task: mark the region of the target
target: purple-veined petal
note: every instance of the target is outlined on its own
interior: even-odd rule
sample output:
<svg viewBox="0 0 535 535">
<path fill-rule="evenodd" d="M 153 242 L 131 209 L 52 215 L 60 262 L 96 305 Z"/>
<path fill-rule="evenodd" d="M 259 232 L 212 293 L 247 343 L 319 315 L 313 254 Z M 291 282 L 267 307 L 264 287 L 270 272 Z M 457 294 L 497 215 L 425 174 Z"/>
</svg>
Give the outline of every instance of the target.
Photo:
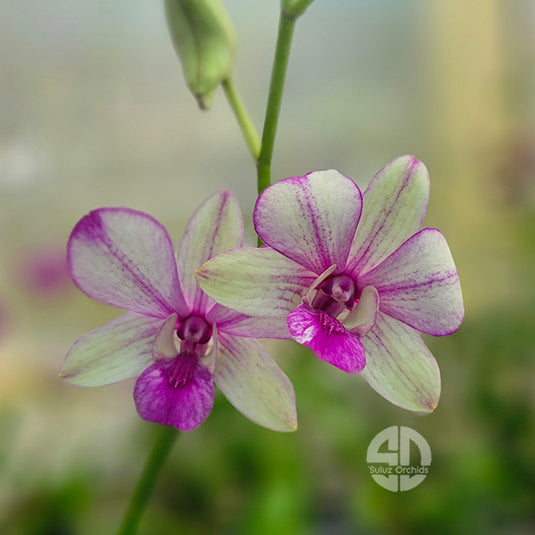
<svg viewBox="0 0 535 535">
<path fill-rule="evenodd" d="M 403 242 L 420 229 L 427 210 L 429 195 L 429 176 L 425 165 L 412 156 L 403 156 L 395 159 L 380 170 L 374 177 L 364 193 L 362 214 L 352 246 L 346 270 L 355 276 L 369 271 L 399 247 Z"/>
<path fill-rule="evenodd" d="M 374 390 L 390 402 L 410 411 L 431 412 L 436 408 L 440 395 L 440 371 L 434 358 L 425 345 L 417 331 L 393 318 L 379 312 L 375 325 L 367 335 L 362 338 L 366 354 L 367 363 L 362 375 Z"/>
<path fill-rule="evenodd" d="M 342 322 L 344 326 L 354 334 L 361 337 L 365 335 L 373 326 L 375 322 L 379 308 L 379 296 L 377 290 L 372 286 L 365 286 L 362 290 L 358 303 Z"/>
<path fill-rule="evenodd" d="M 238 249 L 221 254 L 202 265 L 196 272 L 197 279 L 202 289 L 217 302 L 244 314 L 253 316 L 274 317 L 284 315 L 298 304 L 306 290 L 317 279 L 315 274 L 270 248 L 246 248 Z"/>
<path fill-rule="evenodd" d="M 436 336 L 452 334 L 460 327 L 464 314 L 463 301 L 459 279 L 453 259 L 444 236 L 436 229 L 425 228 L 410 238 L 378 266 L 359 279 L 359 284 L 376 286 L 380 296 L 380 310 L 420 331 Z"/>
<path fill-rule="evenodd" d="M 191 217 L 177 254 L 177 261 L 180 280 L 184 293 L 195 313 L 203 313 L 212 304 L 208 297 L 199 287 L 194 275 L 196 269 L 202 264 L 214 256 L 225 251 L 239 247 L 243 244 L 244 231 L 242 218 L 238 202 L 233 193 L 229 191 L 221 191 L 214 194 L 204 201 Z"/>
<path fill-rule="evenodd" d="M 336 319 L 323 311 L 315 310 L 306 304 L 302 304 L 288 314 L 287 321 L 289 330 L 293 338 L 298 342 L 312 349 L 319 358 L 348 373 L 353 373 L 361 371 L 366 363 L 363 345 L 358 336 L 351 333 Z"/>
<path fill-rule="evenodd" d="M 108 304 L 134 312 L 156 317 L 165 318 L 174 311 L 186 316 L 188 312 L 180 287 L 172 244 L 166 229 L 157 221 L 148 214 L 125 208 L 102 208 L 91 212 L 78 222 L 71 233 L 68 244 L 68 263 L 73 281 L 87 295 Z"/>
<path fill-rule="evenodd" d="M 218 340 L 218 351 L 214 376 L 214 381 L 235 408 L 252 421 L 264 427 L 277 431 L 294 431 L 297 427 L 297 418 L 295 404 L 295 394 L 292 384 L 263 347 L 257 340 L 230 336 L 226 334 L 219 333 Z"/>
<path fill-rule="evenodd" d="M 360 191 L 354 182 L 334 170 L 312 172 L 302 177 L 294 177 L 282 180 L 266 188 L 257 200 L 253 216 L 255 228 L 261 239 L 268 245 L 299 264 L 318 274 L 335 264 L 341 269 L 345 266 L 350 248 L 360 216 L 362 205 L 362 197 Z"/>
<path fill-rule="evenodd" d="M 209 312 L 206 317 L 208 323 L 215 323 L 219 331 L 228 335 L 232 335 L 251 338 L 291 339 L 286 322 L 286 316 L 282 314 L 276 317 L 255 317 L 246 315 L 230 309 L 217 303 Z"/>
<path fill-rule="evenodd" d="M 126 313 L 114 319 L 95 330 L 79 338 L 70 349 L 60 371 L 60 376 L 77 385 L 84 386 L 98 386 L 108 384 L 139 375 L 153 361 L 152 348 L 155 338 L 163 324 L 164 320 L 131 313 Z"/>
<path fill-rule="evenodd" d="M 172 426 L 184 431 L 193 430 L 203 423 L 209 415 L 213 407 L 214 397 L 213 382 L 211 373 L 201 365 L 195 355 L 185 354 L 172 359 L 160 360 L 145 370 L 137 380 L 134 390 L 134 398 L 137 410 L 140 416 L 146 420 Z"/>
</svg>

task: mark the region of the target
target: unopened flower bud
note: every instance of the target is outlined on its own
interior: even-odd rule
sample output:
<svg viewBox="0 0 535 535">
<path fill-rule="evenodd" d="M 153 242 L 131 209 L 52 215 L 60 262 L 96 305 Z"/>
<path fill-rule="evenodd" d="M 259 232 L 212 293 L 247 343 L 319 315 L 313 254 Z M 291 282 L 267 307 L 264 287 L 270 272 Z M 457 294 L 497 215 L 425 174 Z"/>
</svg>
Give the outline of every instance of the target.
<svg viewBox="0 0 535 535">
<path fill-rule="evenodd" d="M 197 100 L 201 109 L 208 109 L 211 104 L 215 90 L 219 84 L 230 76 L 234 65 L 237 38 L 231 21 L 220 0 L 165 0 L 166 14 L 169 29 L 174 46 L 181 62 L 186 82 L 189 88 Z"/>
</svg>

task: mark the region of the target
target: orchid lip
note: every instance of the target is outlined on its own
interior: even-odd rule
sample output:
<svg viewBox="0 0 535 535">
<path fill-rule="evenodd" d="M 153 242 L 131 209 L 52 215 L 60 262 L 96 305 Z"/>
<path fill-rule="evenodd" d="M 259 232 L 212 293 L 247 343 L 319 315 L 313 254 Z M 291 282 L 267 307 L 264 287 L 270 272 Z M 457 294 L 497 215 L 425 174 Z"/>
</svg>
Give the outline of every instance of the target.
<svg viewBox="0 0 535 535">
<path fill-rule="evenodd" d="M 170 386 L 176 389 L 179 388 L 183 388 L 189 384 L 193 376 L 197 362 L 197 355 L 187 352 L 182 352 L 175 359 L 169 370 L 168 381 Z"/>
</svg>

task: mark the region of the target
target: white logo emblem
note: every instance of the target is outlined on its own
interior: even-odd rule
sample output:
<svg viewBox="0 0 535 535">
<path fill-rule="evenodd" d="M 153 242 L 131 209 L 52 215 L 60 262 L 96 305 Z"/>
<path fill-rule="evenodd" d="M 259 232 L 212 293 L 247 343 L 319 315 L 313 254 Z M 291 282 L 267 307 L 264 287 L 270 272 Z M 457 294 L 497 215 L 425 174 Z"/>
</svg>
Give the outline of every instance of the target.
<svg viewBox="0 0 535 535">
<path fill-rule="evenodd" d="M 386 489 L 394 492 L 411 490 L 420 484 L 428 474 L 431 461 L 431 450 L 426 440 L 417 432 L 411 428 L 402 426 L 391 426 L 378 433 L 370 442 L 367 452 L 367 461 L 372 478 L 380 485 Z M 387 443 L 386 447 L 382 446 Z"/>
</svg>

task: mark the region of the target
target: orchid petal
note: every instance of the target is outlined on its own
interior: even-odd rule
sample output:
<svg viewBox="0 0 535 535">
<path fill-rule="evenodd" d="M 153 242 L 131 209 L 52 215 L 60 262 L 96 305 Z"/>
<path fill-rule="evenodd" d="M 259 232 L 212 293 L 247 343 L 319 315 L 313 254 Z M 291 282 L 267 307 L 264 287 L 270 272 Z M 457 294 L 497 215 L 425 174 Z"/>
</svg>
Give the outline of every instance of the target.
<svg viewBox="0 0 535 535">
<path fill-rule="evenodd" d="M 334 264 L 342 268 L 345 264 L 360 216 L 362 204 L 362 197 L 360 191 L 354 182 L 334 170 L 312 172 L 302 177 L 294 177 L 282 180 L 266 188 L 257 200 L 253 217 L 256 231 L 263 241 L 277 251 L 317 274 L 321 273 Z"/>
<path fill-rule="evenodd" d="M 361 371 L 366 363 L 363 345 L 358 337 L 347 330 L 339 321 L 323 311 L 315 310 L 304 303 L 289 313 L 287 320 L 289 330 L 296 341 L 312 349 L 319 358 L 348 373 L 353 373 Z"/>
<path fill-rule="evenodd" d="M 146 420 L 172 426 L 184 431 L 193 430 L 203 423 L 209 415 L 213 407 L 214 395 L 212 376 L 209 371 L 198 362 L 196 355 L 178 355 L 175 359 L 161 360 L 147 368 L 137 380 L 134 390 L 134 398 L 137 410 L 140 416 Z M 176 384 L 176 375 L 187 374 L 188 380 L 183 384 Z"/>
<path fill-rule="evenodd" d="M 159 359 L 172 358 L 176 357 L 179 353 L 178 344 L 178 339 L 176 335 L 177 314 L 172 314 L 165 320 L 155 338 L 152 349 L 152 353 L 155 360 Z"/>
<path fill-rule="evenodd" d="M 359 279 L 359 284 L 375 286 L 379 292 L 381 311 L 399 320 L 420 331 L 437 336 L 451 334 L 459 328 L 464 315 L 463 301 L 459 279 L 453 259 L 444 236 L 438 230 L 426 228 L 414 235 L 378 266 Z"/>
<path fill-rule="evenodd" d="M 181 290 L 171 241 L 165 228 L 148 214 L 124 208 L 102 208 L 91 212 L 80 220 L 73 229 L 68 242 L 68 262 L 73 280 L 78 287 L 89 296 L 108 304 L 146 315 L 163 318 L 175 311 L 186 316 L 188 312 Z"/>
<path fill-rule="evenodd" d="M 310 304 L 314 298 L 317 293 L 317 289 L 321 284 L 324 281 L 336 270 L 337 265 L 332 265 L 317 277 L 308 288 L 306 293 L 303 297 L 303 302 Z"/>
<path fill-rule="evenodd" d="M 308 287 L 316 279 L 316 275 L 268 247 L 262 248 L 246 248 L 238 249 L 221 254 L 202 265 L 196 272 L 197 279 L 202 289 L 217 302 L 244 314 L 255 316 L 274 317 L 283 315 L 297 305 Z"/>
<path fill-rule="evenodd" d="M 412 411 L 431 412 L 436 408 L 440 394 L 440 372 L 436 361 L 423 342 L 418 332 L 397 320 L 379 312 L 375 325 L 367 335 L 362 338 L 366 354 L 366 367 L 361 374 L 374 390 L 390 402 L 401 407 Z"/>
<path fill-rule="evenodd" d="M 372 269 L 400 246 L 403 242 L 420 229 L 427 210 L 429 195 L 429 177 L 425 165 L 412 156 L 403 156 L 395 159 L 380 170 L 371 181 L 363 196 L 363 205 L 362 216 L 352 245 L 346 270 L 355 277 Z"/>
<path fill-rule="evenodd" d="M 362 290 L 358 303 L 343 321 L 343 325 L 354 334 L 362 337 L 372 328 L 375 322 L 379 308 L 379 295 L 376 289 L 372 286 L 365 286 Z"/>
<path fill-rule="evenodd" d="M 259 342 L 253 339 L 247 339 L 220 334 L 218 340 L 218 351 L 214 381 L 234 407 L 252 421 L 264 427 L 277 431 L 294 431 L 297 427 L 297 420 L 295 404 L 295 393 L 291 383 Z"/>
<path fill-rule="evenodd" d="M 126 313 L 114 319 L 97 329 L 81 337 L 74 343 L 69 352 L 60 371 L 60 376 L 77 385 L 84 386 L 98 386 L 108 384 L 139 375 L 153 361 L 152 348 L 155 338 L 163 323 L 163 319 L 151 318 L 133 313 Z"/>
<path fill-rule="evenodd" d="M 194 275 L 195 270 L 206 261 L 221 252 L 241 246 L 243 242 L 244 228 L 238 201 L 231 191 L 221 191 L 214 194 L 204 201 L 191 217 L 177 254 L 177 261 L 180 280 L 184 293 L 194 312 L 198 314 L 205 312 L 211 303 L 209 299 L 199 287 Z"/>
<path fill-rule="evenodd" d="M 216 304 L 206 316 L 207 321 L 212 324 L 215 323 L 219 331 L 225 334 L 253 338 L 291 339 L 287 326 L 285 315 L 280 315 L 276 317 L 253 317 L 240 313 L 218 304 Z"/>
</svg>

